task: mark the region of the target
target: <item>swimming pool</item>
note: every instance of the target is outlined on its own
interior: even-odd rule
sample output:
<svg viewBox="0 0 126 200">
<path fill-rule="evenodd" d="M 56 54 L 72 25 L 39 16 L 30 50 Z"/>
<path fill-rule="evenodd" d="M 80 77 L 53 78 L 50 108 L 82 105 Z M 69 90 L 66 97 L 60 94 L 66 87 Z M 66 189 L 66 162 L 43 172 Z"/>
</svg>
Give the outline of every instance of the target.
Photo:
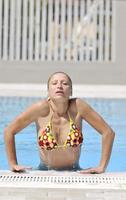
<svg viewBox="0 0 126 200">
<path fill-rule="evenodd" d="M 126 170 L 126 158 L 125 160 L 126 150 L 125 144 L 126 138 L 126 119 L 125 121 L 126 113 L 126 99 L 114 99 L 92 98 L 86 98 L 85 100 L 96 109 L 110 125 L 116 133 L 115 142 L 114 142 L 112 154 L 110 162 L 108 166 L 107 171 L 111 172 L 124 171 Z M 11 122 L 18 114 L 24 111 L 26 107 L 37 101 L 42 98 L 36 97 L 0 97 L 0 169 L 8 169 L 8 165 L 5 151 L 3 135 L 3 131 L 7 124 Z M 16 135 L 16 140 L 17 152 L 18 162 L 25 165 L 35 167 L 39 164 L 39 156 L 38 152 L 36 132 L 34 123 L 28 127 L 22 130 L 20 134 Z M 80 160 L 80 167 L 86 168 L 91 166 L 95 166 L 99 163 L 101 148 L 100 150 L 101 144 L 101 140 L 99 135 L 91 126 L 86 123 L 83 124 L 84 139 L 84 143 L 82 149 Z"/>
</svg>

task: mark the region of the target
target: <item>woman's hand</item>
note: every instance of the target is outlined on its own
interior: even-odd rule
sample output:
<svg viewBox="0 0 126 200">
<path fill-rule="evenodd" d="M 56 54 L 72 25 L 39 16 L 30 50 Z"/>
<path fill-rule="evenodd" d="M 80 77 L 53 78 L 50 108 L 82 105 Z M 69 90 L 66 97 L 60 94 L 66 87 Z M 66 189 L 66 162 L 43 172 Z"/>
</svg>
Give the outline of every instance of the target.
<svg viewBox="0 0 126 200">
<path fill-rule="evenodd" d="M 79 173 L 84 174 L 100 174 L 105 172 L 105 169 L 104 169 L 100 167 L 94 167 L 96 168 L 92 168 L 84 169 L 80 171 L 79 172 Z"/>
<path fill-rule="evenodd" d="M 29 170 L 33 168 L 31 167 L 18 165 L 13 165 L 12 167 L 11 165 L 11 170 L 14 172 L 26 172 L 24 171 Z"/>
</svg>

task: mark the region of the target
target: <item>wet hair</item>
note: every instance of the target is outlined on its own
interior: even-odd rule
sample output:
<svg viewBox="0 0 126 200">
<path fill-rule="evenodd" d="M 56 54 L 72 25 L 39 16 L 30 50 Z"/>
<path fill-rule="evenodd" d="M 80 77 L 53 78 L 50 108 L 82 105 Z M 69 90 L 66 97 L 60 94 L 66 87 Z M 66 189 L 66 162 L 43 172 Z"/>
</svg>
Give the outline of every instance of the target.
<svg viewBox="0 0 126 200">
<path fill-rule="evenodd" d="M 59 72 L 61 71 L 57 72 L 54 72 L 53 75 L 52 73 L 48 79 L 47 86 L 48 90 L 49 88 L 49 84 L 52 77 L 57 74 L 64 74 L 68 79 L 70 84 L 71 92 L 71 96 L 72 94 L 72 81 L 70 77 L 67 73 L 63 72 Z"/>
</svg>

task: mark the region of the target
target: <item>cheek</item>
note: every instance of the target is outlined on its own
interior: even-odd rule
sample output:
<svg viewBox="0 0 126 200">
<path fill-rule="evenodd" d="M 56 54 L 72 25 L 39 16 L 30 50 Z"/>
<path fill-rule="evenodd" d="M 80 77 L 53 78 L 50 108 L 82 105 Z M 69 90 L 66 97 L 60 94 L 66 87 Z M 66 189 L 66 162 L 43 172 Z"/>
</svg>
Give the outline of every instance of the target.
<svg viewBox="0 0 126 200">
<path fill-rule="evenodd" d="M 71 88 L 68 88 L 67 91 L 67 92 L 71 97 L 72 93 Z"/>
<path fill-rule="evenodd" d="M 72 89 L 70 87 L 68 90 L 69 95 L 72 96 Z"/>
<path fill-rule="evenodd" d="M 52 96 L 54 93 L 54 88 L 50 86 L 48 90 L 48 95 Z"/>
</svg>

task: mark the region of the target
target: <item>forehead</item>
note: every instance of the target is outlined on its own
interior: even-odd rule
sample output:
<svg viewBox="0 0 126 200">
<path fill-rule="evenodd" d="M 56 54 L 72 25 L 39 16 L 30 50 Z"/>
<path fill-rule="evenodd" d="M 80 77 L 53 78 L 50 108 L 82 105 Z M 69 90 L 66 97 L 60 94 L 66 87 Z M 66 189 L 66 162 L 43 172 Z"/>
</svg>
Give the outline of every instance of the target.
<svg viewBox="0 0 126 200">
<path fill-rule="evenodd" d="M 58 74 L 54 74 L 51 78 L 50 80 L 52 81 L 57 80 L 62 80 L 69 81 L 68 77 L 64 74 L 62 73 L 56 73 Z"/>
</svg>

